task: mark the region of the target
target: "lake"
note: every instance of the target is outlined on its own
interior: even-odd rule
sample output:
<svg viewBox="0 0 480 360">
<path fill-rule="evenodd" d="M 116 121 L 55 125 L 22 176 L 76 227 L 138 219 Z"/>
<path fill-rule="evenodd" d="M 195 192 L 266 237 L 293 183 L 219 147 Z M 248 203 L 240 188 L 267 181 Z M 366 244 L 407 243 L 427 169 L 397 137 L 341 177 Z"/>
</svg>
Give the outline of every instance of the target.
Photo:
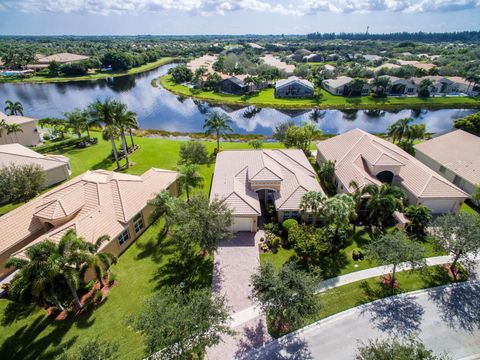
<svg viewBox="0 0 480 360">
<path fill-rule="evenodd" d="M 175 64 L 169 64 L 145 73 L 128 76 L 91 81 L 64 83 L 38 84 L 18 84 L 12 83 L 0 84 L 0 103 L 4 104 L 6 100 L 19 101 L 23 104 L 25 115 L 37 118 L 61 116 L 62 112 L 85 107 L 97 99 L 114 98 L 125 102 L 129 108 L 137 113 L 141 129 L 157 129 L 180 132 L 201 132 L 205 114 L 211 107 L 227 113 L 233 119 L 235 132 L 243 134 L 252 133 L 270 135 L 276 124 L 291 119 L 298 123 L 309 120 L 312 110 L 289 110 L 266 108 L 258 109 L 254 107 L 242 108 L 235 108 L 228 106 L 211 106 L 207 103 L 177 96 L 160 87 L 156 88 L 152 87 L 151 80 L 165 74 Z M 401 118 L 413 117 L 416 123 L 425 123 L 429 132 L 441 132 L 451 128 L 453 120 L 474 113 L 472 109 L 445 109 L 441 110 L 403 110 L 399 111 L 357 110 L 320 110 L 316 120 L 320 129 L 329 134 L 341 133 L 357 127 L 372 133 L 381 133 L 392 123 Z"/>
</svg>

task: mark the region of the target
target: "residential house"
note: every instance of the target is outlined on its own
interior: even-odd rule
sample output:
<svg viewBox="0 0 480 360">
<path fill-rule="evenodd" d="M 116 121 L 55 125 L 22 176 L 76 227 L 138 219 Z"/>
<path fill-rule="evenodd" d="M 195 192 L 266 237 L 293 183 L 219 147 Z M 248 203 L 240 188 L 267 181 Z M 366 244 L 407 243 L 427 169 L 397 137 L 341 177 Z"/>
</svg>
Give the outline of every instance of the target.
<svg viewBox="0 0 480 360">
<path fill-rule="evenodd" d="M 230 77 L 220 81 L 214 86 L 214 91 L 218 92 L 236 95 L 242 95 L 248 93 L 250 90 L 250 86 L 246 84 L 241 80 L 237 77 Z"/>
<path fill-rule="evenodd" d="M 295 65 L 291 64 L 287 64 L 287 63 L 282 61 L 273 55 L 271 54 L 267 54 L 260 58 L 264 63 L 277 68 L 283 71 L 288 75 L 293 73 L 295 69 Z"/>
<path fill-rule="evenodd" d="M 469 194 L 472 195 L 479 184 L 480 186 L 480 138 L 462 130 L 456 130 L 445 134 L 441 135 L 416 145 L 415 148 L 416 152 L 415 157 L 427 166 Z"/>
<path fill-rule="evenodd" d="M 401 68 L 401 66 L 396 64 L 391 63 L 387 63 L 380 65 L 372 69 L 376 73 L 383 69 L 396 69 Z"/>
<path fill-rule="evenodd" d="M 350 90 L 349 85 L 353 80 L 353 78 L 346 76 L 340 76 L 334 79 L 328 79 L 322 82 L 322 87 L 329 92 L 334 95 L 345 95 L 343 96 L 349 95 Z M 366 81 L 361 91 L 361 95 L 366 95 L 370 93 L 371 87 L 370 83 Z"/>
<path fill-rule="evenodd" d="M 383 58 L 381 56 L 370 54 L 364 54 L 366 55 L 362 55 L 363 59 L 365 59 L 367 61 L 379 61 Z"/>
<path fill-rule="evenodd" d="M 335 174 L 334 183 L 339 193 L 351 193 L 355 191 L 350 182 L 355 181 L 360 188 L 370 184 L 380 185 L 385 182 L 402 188 L 405 192 L 408 203 L 414 205 L 422 204 L 429 208 L 434 214 L 455 213 L 463 202 L 469 195 L 425 165 L 417 159 L 392 143 L 359 129 L 354 129 L 317 144 L 317 161 L 319 165 L 327 161 L 335 161 Z"/>
<path fill-rule="evenodd" d="M 431 63 L 424 63 L 414 60 L 397 60 L 398 63 L 403 66 L 412 66 L 422 70 L 428 71 L 435 67 L 436 67 L 436 65 Z"/>
<path fill-rule="evenodd" d="M 100 250 L 119 255 L 141 234 L 150 223 L 150 214 L 153 208 L 146 203 L 162 190 L 168 190 L 172 196 L 178 195 L 177 172 L 152 168 L 140 176 L 136 176 L 103 170 L 88 171 L 45 193 L 4 215 L 0 219 L 0 279 L 13 270 L 5 268 L 5 263 L 10 256 L 24 257 L 26 248 L 48 238 L 58 242 L 69 229 L 74 229 L 85 241 L 93 243 L 102 235 L 108 235 L 111 240 L 103 244 Z"/>
<path fill-rule="evenodd" d="M 417 89 L 417 85 L 414 80 L 400 78 L 393 76 L 389 76 L 387 75 L 382 77 L 389 78 L 390 82 L 387 91 L 389 95 L 414 95 Z"/>
<path fill-rule="evenodd" d="M 305 56 L 304 56 L 302 60 L 305 62 L 319 62 L 323 61 L 323 59 L 321 55 L 317 54 L 310 54 Z"/>
<path fill-rule="evenodd" d="M 336 68 L 335 66 L 329 64 L 325 64 L 323 67 L 325 70 L 333 72 L 337 69 Z"/>
<path fill-rule="evenodd" d="M 223 151 L 218 154 L 215 167 L 210 196 L 210 200 L 217 199 L 223 200 L 233 212 L 233 230 L 255 232 L 259 223 L 259 219 L 266 207 L 271 205 L 275 208 L 279 222 L 289 218 L 300 218 L 300 202 L 303 195 L 308 191 L 324 192 L 316 179 L 315 172 L 302 150 L 288 149 L 286 150 L 259 150 Z"/>
<path fill-rule="evenodd" d="M 310 81 L 294 76 L 292 76 L 286 79 L 278 80 L 275 85 L 275 98 L 308 98 L 314 96 L 314 85 Z"/>
<path fill-rule="evenodd" d="M 469 81 L 462 77 L 454 76 L 456 77 L 449 77 L 448 79 L 453 82 L 453 85 L 452 85 L 455 90 L 455 92 L 461 94 L 465 94 L 469 96 L 478 96 L 480 93 L 480 85 L 475 86 L 474 82 Z"/>
<path fill-rule="evenodd" d="M 40 154 L 30 149 L 19 144 L 14 144 L 0 145 L 0 168 L 12 164 L 20 166 L 23 165 L 38 165 L 43 170 L 45 178 L 45 182 L 44 186 L 47 187 L 61 182 L 69 178 L 71 174 L 69 159 L 66 157 L 59 155 L 46 155 Z"/>
<path fill-rule="evenodd" d="M 71 53 L 58 53 L 52 55 L 39 57 L 37 60 L 38 65 L 39 64 L 43 64 L 47 65 L 51 62 L 54 61 L 58 62 L 62 64 L 65 64 L 77 62 L 91 58 L 88 56 Z"/>
<path fill-rule="evenodd" d="M 18 143 L 25 146 L 35 146 L 41 143 L 40 136 L 36 124 L 36 119 L 31 118 L 24 116 L 12 115 L 8 116 L 1 112 L 0 113 L 0 123 L 3 119 L 7 125 L 17 124 L 21 127 L 22 131 L 20 132 L 8 134 L 6 130 L 0 131 L 0 145 L 5 144 L 9 144 Z"/>
</svg>

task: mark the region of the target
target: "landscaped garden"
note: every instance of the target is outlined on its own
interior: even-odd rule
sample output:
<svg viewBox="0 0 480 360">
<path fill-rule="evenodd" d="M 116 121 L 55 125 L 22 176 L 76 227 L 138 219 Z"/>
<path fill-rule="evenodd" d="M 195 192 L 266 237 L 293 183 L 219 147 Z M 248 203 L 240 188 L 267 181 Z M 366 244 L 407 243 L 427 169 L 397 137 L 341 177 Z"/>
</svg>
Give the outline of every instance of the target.
<svg viewBox="0 0 480 360">
<path fill-rule="evenodd" d="M 402 97 L 374 98 L 370 96 L 352 97 L 335 96 L 322 89 L 316 89 L 316 98 L 308 99 L 293 99 L 275 98 L 273 88 L 268 88 L 259 92 L 258 94 L 250 96 L 245 95 L 241 96 L 218 93 L 211 91 L 204 91 L 197 89 L 193 89 L 184 85 L 176 83 L 170 74 L 160 78 L 160 84 L 165 88 L 175 94 L 192 97 L 214 103 L 241 105 L 254 105 L 266 107 L 289 108 L 304 108 L 355 109 L 389 109 L 412 108 L 474 108 L 480 105 L 480 98 L 458 97 L 436 97 L 424 99 L 417 97 Z"/>
</svg>

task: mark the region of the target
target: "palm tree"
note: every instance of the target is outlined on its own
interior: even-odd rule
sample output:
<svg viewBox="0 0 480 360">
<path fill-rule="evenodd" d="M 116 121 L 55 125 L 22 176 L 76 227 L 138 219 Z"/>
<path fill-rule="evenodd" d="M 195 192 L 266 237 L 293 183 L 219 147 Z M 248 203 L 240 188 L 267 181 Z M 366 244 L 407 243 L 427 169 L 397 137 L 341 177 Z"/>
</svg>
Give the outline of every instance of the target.
<svg viewBox="0 0 480 360">
<path fill-rule="evenodd" d="M 203 127 L 205 130 L 206 135 L 210 135 L 214 132 L 216 134 L 217 146 L 216 151 L 218 152 L 220 149 L 219 141 L 220 143 L 220 136 L 223 136 L 227 134 L 227 132 L 232 132 L 233 130 L 232 125 L 231 127 L 232 121 L 228 115 L 220 113 L 216 111 L 212 111 L 207 114 Z"/>
<path fill-rule="evenodd" d="M 407 141 L 412 141 L 416 139 L 423 139 L 425 136 L 426 131 L 426 127 L 425 124 L 413 124 L 407 128 L 406 137 L 407 137 Z"/>
<path fill-rule="evenodd" d="M 362 190 L 362 195 L 366 195 L 367 197 L 366 207 L 368 212 L 368 217 L 370 224 L 378 226 L 382 230 L 389 220 L 391 220 L 394 212 L 403 210 L 403 201 L 405 197 L 403 190 L 395 186 L 388 184 L 383 184 L 379 186 L 374 184 L 368 184 Z"/>
<path fill-rule="evenodd" d="M 305 214 L 310 212 L 312 215 L 312 224 L 315 226 L 318 214 L 326 199 L 326 197 L 320 192 L 312 191 L 308 191 L 302 196 L 300 204 L 300 211 Z"/>
<path fill-rule="evenodd" d="M 392 142 L 395 143 L 395 141 L 400 142 L 406 135 L 408 131 L 410 124 L 414 120 L 411 118 L 403 118 L 390 125 L 387 130 L 387 135 L 392 138 Z"/>
<path fill-rule="evenodd" d="M 104 235 L 99 237 L 95 243 L 89 246 L 90 257 L 83 267 L 85 271 L 89 268 L 92 267 L 100 284 L 101 288 L 104 288 L 103 278 L 106 271 L 108 271 L 112 264 L 114 264 L 117 262 L 117 258 L 113 255 L 109 253 L 105 252 L 99 252 L 102 243 L 106 241 L 110 241 L 110 237 L 108 235 Z"/>
<path fill-rule="evenodd" d="M 187 201 L 190 201 L 189 194 L 190 189 L 191 189 L 203 186 L 204 178 L 198 173 L 196 165 L 191 164 L 187 164 L 189 165 L 184 165 L 179 168 L 179 183 L 180 187 L 186 191 Z"/>
<path fill-rule="evenodd" d="M 77 108 L 70 112 L 65 112 L 64 115 L 69 128 L 75 133 L 77 134 L 79 139 L 81 138 L 81 133 L 84 128 L 87 132 L 89 140 L 90 138 L 89 127 L 89 123 L 88 116 L 86 112 Z"/>
<path fill-rule="evenodd" d="M 22 132 L 24 132 L 23 131 L 22 127 L 18 124 L 17 123 L 13 123 L 11 124 L 7 124 L 6 127 L 7 131 L 7 135 L 12 134 L 14 134 L 17 139 L 17 143 L 18 141 L 17 133 Z M 12 140 L 13 142 L 13 139 Z"/>
<path fill-rule="evenodd" d="M 310 151 L 311 142 L 316 138 L 320 137 L 323 133 L 317 126 L 315 123 L 311 122 L 306 122 L 302 125 L 304 130 L 307 135 L 307 146 L 305 150 Z"/>
<path fill-rule="evenodd" d="M 43 127 L 48 126 L 52 127 L 55 134 L 60 133 L 61 138 L 64 139 L 65 137 L 65 133 L 68 132 L 68 124 L 65 120 L 57 118 L 52 118 L 46 117 L 48 118 L 43 118 L 38 121 L 39 126 L 43 128 Z"/>
<path fill-rule="evenodd" d="M 152 224 L 157 224 L 160 218 L 165 217 L 165 224 L 163 230 L 163 235 L 167 234 L 171 224 L 173 215 L 175 210 L 180 201 L 177 197 L 172 197 L 166 189 L 156 194 L 154 198 L 148 201 L 149 206 L 150 205 L 154 207 L 150 215 L 150 220 Z"/>
<path fill-rule="evenodd" d="M 375 89 L 375 92 L 377 96 L 383 96 L 387 90 L 391 82 L 389 78 L 387 77 L 378 76 L 373 79 L 372 84 Z"/>
<path fill-rule="evenodd" d="M 129 167 L 128 147 L 125 134 L 128 130 L 129 131 L 133 148 L 134 145 L 131 131 L 132 127 L 138 127 L 137 116 L 135 112 L 128 110 L 126 105 L 120 102 L 116 102 L 115 117 L 115 121 L 119 131 L 121 137 L 123 149 L 125 153 L 126 161 L 126 167 Z"/>
<path fill-rule="evenodd" d="M 5 111 L 9 113 L 9 115 L 19 115 L 23 116 L 23 105 L 19 102 L 12 102 L 11 100 L 7 100 L 5 103 L 6 105 L 4 109 Z"/>
<path fill-rule="evenodd" d="M 353 180 L 349 183 L 349 187 L 354 190 L 352 194 L 351 192 L 350 194 L 353 199 L 355 203 L 355 211 L 358 217 L 362 209 L 362 191 L 359 186 L 357 182 Z M 357 222 L 353 221 L 353 234 L 357 233 L 356 232 L 356 223 Z"/>
<path fill-rule="evenodd" d="M 118 136 L 118 132 L 115 114 L 117 107 L 116 101 L 107 98 L 104 102 L 98 100 L 93 103 L 89 105 L 88 110 L 91 124 L 95 124 L 103 127 L 102 136 L 106 139 L 110 140 L 114 157 L 117 165 L 118 170 L 120 166 L 115 140 Z"/>
</svg>

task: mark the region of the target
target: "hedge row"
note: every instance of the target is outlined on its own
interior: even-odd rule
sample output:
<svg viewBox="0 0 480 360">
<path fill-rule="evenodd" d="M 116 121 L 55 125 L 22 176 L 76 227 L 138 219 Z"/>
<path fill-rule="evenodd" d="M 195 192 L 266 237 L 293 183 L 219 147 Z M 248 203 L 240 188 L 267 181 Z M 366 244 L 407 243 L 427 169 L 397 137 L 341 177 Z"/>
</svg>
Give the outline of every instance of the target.
<svg viewBox="0 0 480 360">
<path fill-rule="evenodd" d="M 81 138 L 70 138 L 65 140 L 52 143 L 38 146 L 34 148 L 35 151 L 41 153 L 46 153 L 62 149 L 68 147 L 75 146 L 81 142 L 88 141 L 88 138 L 89 137 L 85 136 Z"/>
</svg>

